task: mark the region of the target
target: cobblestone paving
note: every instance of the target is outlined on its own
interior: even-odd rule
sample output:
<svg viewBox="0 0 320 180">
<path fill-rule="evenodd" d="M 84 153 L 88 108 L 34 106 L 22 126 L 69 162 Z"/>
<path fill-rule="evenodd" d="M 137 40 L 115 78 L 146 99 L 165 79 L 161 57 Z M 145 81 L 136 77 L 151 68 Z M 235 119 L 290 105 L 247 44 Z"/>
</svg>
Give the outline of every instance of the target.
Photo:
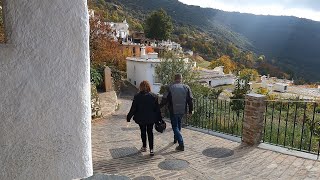
<svg viewBox="0 0 320 180">
<path fill-rule="evenodd" d="M 126 128 L 126 122 L 125 118 L 131 104 L 131 100 L 127 99 L 119 99 L 121 104 L 119 110 L 112 116 L 107 119 L 103 119 L 93 123 L 92 128 L 93 154 L 93 165 L 95 173 L 116 174 L 126 176 L 132 179 L 144 176 L 154 177 L 156 179 L 177 179 L 182 180 L 187 179 L 233 179 L 237 180 L 248 179 L 320 179 L 320 162 L 282 154 L 275 152 L 258 148 L 241 146 L 239 143 L 187 129 L 182 130 L 186 148 L 184 152 L 177 152 L 173 149 L 177 146 L 172 143 L 173 138 L 173 134 L 170 127 L 162 134 L 155 132 L 155 157 L 150 157 L 148 152 L 144 153 L 140 153 L 114 158 L 111 153 L 116 149 L 140 149 L 141 145 L 140 137 L 140 133 L 137 125 L 132 121 L 130 128 Z M 159 168 L 158 164 L 167 159 L 178 159 L 187 161 L 190 165 L 186 168 L 181 170 L 164 170 Z M 234 155 L 223 158 L 217 158 L 204 156 L 202 152 L 209 148 L 225 148 L 233 151 Z"/>
</svg>

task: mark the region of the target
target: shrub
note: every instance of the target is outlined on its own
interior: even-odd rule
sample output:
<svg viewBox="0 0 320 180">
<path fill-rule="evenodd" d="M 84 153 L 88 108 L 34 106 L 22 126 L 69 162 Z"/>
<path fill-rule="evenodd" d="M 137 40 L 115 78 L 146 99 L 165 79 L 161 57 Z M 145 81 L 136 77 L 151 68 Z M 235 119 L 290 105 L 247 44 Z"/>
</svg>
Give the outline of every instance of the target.
<svg viewBox="0 0 320 180">
<path fill-rule="evenodd" d="M 91 66 L 90 69 L 90 75 L 91 83 L 95 86 L 97 87 L 98 86 L 103 82 L 103 74 L 102 76 L 101 72 L 99 72 L 98 68 Z"/>
</svg>

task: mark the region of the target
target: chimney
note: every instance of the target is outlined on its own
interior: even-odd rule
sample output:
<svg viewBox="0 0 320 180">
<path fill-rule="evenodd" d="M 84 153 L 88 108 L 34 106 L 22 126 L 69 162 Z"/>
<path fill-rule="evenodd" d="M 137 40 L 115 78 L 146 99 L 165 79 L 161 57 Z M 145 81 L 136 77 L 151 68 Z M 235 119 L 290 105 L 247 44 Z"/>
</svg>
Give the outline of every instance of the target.
<svg viewBox="0 0 320 180">
<path fill-rule="evenodd" d="M 144 46 L 142 46 L 141 49 L 141 58 L 146 59 L 147 58 L 146 51 Z"/>
</svg>

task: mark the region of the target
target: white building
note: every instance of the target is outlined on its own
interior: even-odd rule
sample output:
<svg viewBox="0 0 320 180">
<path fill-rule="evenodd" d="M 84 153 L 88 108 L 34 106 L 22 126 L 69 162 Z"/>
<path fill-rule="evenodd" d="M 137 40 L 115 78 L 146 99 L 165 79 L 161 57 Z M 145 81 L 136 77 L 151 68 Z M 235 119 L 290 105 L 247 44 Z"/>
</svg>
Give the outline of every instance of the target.
<svg viewBox="0 0 320 180">
<path fill-rule="evenodd" d="M 129 34 L 129 25 L 125 19 L 122 23 L 119 23 L 109 22 L 110 28 L 111 26 L 111 29 L 115 31 L 115 36 L 118 38 L 122 38 L 120 39 L 126 40 L 128 38 Z"/>
<path fill-rule="evenodd" d="M 180 44 L 177 43 L 170 40 L 164 41 L 162 39 L 162 41 L 158 43 L 158 44 L 159 47 L 163 47 L 170 51 L 172 50 L 182 52 L 182 48 Z"/>
<path fill-rule="evenodd" d="M 274 91 L 281 92 L 282 93 L 287 92 L 288 88 L 288 84 L 280 83 L 275 83 L 273 89 Z"/>
<path fill-rule="evenodd" d="M 263 75 L 265 76 L 261 76 L 261 86 L 264 88 L 266 88 L 270 91 L 285 92 L 288 90 L 288 86 L 291 84 L 293 84 L 293 81 L 288 80 L 284 79 L 279 79 L 275 77 L 270 77 Z"/>
<path fill-rule="evenodd" d="M 232 74 L 225 74 L 223 71 L 223 66 L 219 66 L 221 67 L 217 67 L 212 70 L 204 69 L 206 70 L 200 70 L 200 77 L 199 81 L 207 83 L 209 86 L 214 87 L 222 85 L 230 85 L 235 83 L 236 77 Z"/>
<path fill-rule="evenodd" d="M 191 50 L 189 50 L 185 52 L 187 54 L 191 56 L 195 55 L 193 54 L 195 53 Z"/>
<path fill-rule="evenodd" d="M 95 11 L 93 9 L 89 9 L 88 11 L 90 20 L 92 17 L 92 19 L 95 18 Z"/>
<path fill-rule="evenodd" d="M 161 84 L 159 80 L 156 75 L 155 70 L 156 65 L 161 62 L 159 58 L 158 57 L 158 53 L 150 53 L 146 54 L 145 49 L 145 47 L 141 47 L 141 57 L 130 57 L 126 58 L 127 62 L 127 80 L 132 84 L 138 88 L 139 88 L 140 83 L 145 80 L 146 80 L 150 83 L 152 92 L 157 94 L 160 90 Z"/>
<path fill-rule="evenodd" d="M 5 0 L 3 11 L 5 20 L 5 26 L 8 43 L 0 44 L 0 97 L 1 101 L 0 106 L 0 180 L 68 180 L 85 178 L 93 174 L 92 161 L 91 138 L 90 78 L 89 39 L 89 14 L 86 0 L 69 0 L 65 1 L 57 0 L 44 1 L 40 0 L 25 1 L 17 0 Z"/>
</svg>

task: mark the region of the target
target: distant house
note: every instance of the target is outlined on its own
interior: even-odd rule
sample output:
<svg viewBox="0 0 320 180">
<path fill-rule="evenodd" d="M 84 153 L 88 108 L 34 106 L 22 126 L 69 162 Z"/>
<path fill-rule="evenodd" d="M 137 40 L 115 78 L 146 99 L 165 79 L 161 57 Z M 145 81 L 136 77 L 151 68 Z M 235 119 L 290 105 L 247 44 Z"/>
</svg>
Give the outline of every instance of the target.
<svg viewBox="0 0 320 180">
<path fill-rule="evenodd" d="M 128 40 L 129 32 L 129 25 L 125 19 L 124 21 L 120 23 L 108 22 L 108 23 L 113 31 L 115 32 L 114 36 L 123 40 L 121 41 L 126 41 Z"/>
<path fill-rule="evenodd" d="M 116 42 L 119 38 L 122 41 L 126 42 L 128 41 L 129 33 L 129 26 L 125 19 L 122 23 L 107 22 L 101 21 L 99 16 L 95 16 L 95 11 L 91 9 L 88 10 L 89 16 L 89 18 L 92 20 L 97 20 L 96 28 L 100 28 L 98 27 L 104 25 L 104 26 L 109 25 L 111 29 L 111 32 L 107 31 L 104 31 L 99 29 L 96 33 L 99 34 L 104 34 L 112 36 L 112 37 Z"/>
<path fill-rule="evenodd" d="M 223 66 L 219 66 L 221 67 L 217 67 L 212 70 L 204 69 L 206 70 L 199 70 L 200 75 L 199 82 L 204 83 L 206 83 L 208 86 L 213 87 L 224 85 L 230 85 L 235 83 L 236 77 L 232 74 L 225 74 L 223 71 Z"/>
<path fill-rule="evenodd" d="M 141 45 L 140 44 L 132 43 L 122 43 L 120 46 L 121 50 L 124 52 L 128 53 L 134 57 L 140 57 L 141 47 Z"/>
<path fill-rule="evenodd" d="M 146 54 L 146 52 L 145 47 L 141 47 L 140 57 L 130 57 L 126 58 L 127 64 L 127 80 L 132 84 L 138 88 L 140 84 L 143 80 L 147 80 L 150 83 L 152 92 L 157 94 L 160 90 L 161 84 L 155 72 L 155 66 L 161 62 L 159 58 L 158 57 L 158 53 L 150 53 Z"/>
<path fill-rule="evenodd" d="M 168 50 L 171 51 L 171 50 L 175 51 L 182 52 L 182 48 L 180 44 L 177 43 L 170 40 L 166 40 L 168 41 L 164 41 L 158 42 L 158 46 L 161 47 L 163 47 Z"/>
<path fill-rule="evenodd" d="M 191 56 L 193 56 L 193 54 L 194 54 L 192 50 L 189 50 L 184 53 Z"/>
<path fill-rule="evenodd" d="M 274 77 L 264 76 L 266 75 L 262 76 L 261 77 L 261 85 L 263 88 L 267 88 L 270 91 L 285 92 L 287 92 L 289 86 L 293 84 L 293 81 L 288 80 L 284 79 L 279 79 Z"/>
<path fill-rule="evenodd" d="M 95 18 L 95 11 L 93 9 L 89 9 L 88 11 L 89 15 L 90 20 L 91 18 Z"/>
<path fill-rule="evenodd" d="M 132 44 L 133 43 L 141 44 L 144 43 L 144 42 L 146 38 L 145 39 L 145 34 L 142 32 L 132 32 L 131 37 Z"/>
<path fill-rule="evenodd" d="M 275 83 L 273 89 L 275 91 L 285 93 L 283 92 L 287 92 L 288 88 L 288 84 L 280 83 Z"/>
</svg>

